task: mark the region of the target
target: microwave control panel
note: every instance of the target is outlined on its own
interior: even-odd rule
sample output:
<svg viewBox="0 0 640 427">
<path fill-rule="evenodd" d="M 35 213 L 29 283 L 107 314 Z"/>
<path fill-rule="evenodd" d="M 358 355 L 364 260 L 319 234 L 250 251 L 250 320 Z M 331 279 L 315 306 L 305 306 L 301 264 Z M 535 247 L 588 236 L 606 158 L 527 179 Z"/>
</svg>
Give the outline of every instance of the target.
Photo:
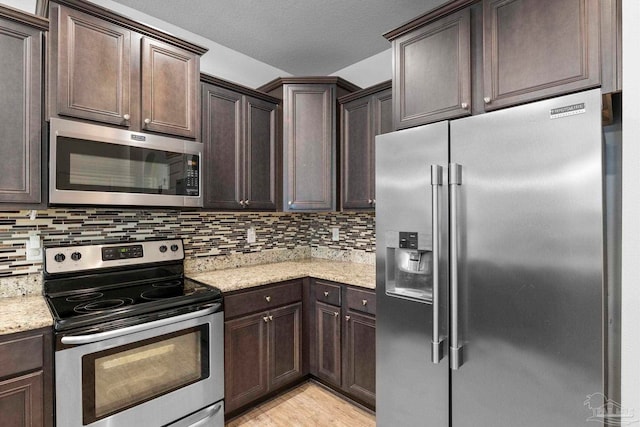
<svg viewBox="0 0 640 427">
<path fill-rule="evenodd" d="M 186 195 L 191 196 L 195 196 L 199 195 L 199 156 L 195 155 L 191 156 L 187 155 L 186 162 L 185 172 L 186 186 Z"/>
</svg>

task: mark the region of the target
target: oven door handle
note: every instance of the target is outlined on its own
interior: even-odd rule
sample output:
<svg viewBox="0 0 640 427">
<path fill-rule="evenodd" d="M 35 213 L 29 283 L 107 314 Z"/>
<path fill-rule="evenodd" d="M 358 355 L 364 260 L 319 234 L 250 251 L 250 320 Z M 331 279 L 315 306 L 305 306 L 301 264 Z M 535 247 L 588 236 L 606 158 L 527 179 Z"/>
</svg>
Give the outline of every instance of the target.
<svg viewBox="0 0 640 427">
<path fill-rule="evenodd" d="M 217 404 L 213 406 L 209 408 L 208 408 L 206 416 L 193 424 L 192 424 L 188 427 L 202 427 L 208 424 L 209 421 L 219 412 L 222 407 L 222 405 L 221 404 Z"/>
<path fill-rule="evenodd" d="M 186 313 L 181 315 L 168 317 L 163 319 L 122 328 L 88 335 L 74 335 L 64 336 L 60 339 L 62 344 L 71 345 L 79 345 L 102 341 L 127 335 L 155 328 L 212 314 L 219 311 L 221 307 L 221 303 L 206 304 L 206 308 L 194 312 Z"/>
</svg>

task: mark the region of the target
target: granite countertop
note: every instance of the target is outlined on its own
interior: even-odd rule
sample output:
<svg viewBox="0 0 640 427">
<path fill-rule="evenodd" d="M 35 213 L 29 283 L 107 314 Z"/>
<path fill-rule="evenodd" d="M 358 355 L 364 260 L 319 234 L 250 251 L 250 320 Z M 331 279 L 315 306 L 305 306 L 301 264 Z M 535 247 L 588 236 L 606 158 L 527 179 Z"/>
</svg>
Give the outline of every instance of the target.
<svg viewBox="0 0 640 427">
<path fill-rule="evenodd" d="M 371 265 L 320 259 L 303 259 L 305 260 L 292 261 L 218 270 L 202 273 L 188 274 L 189 278 L 217 287 L 224 292 L 234 291 L 287 280 L 308 277 L 323 279 L 370 289 L 375 289 L 375 266 Z"/>
<path fill-rule="evenodd" d="M 45 327 L 49 327 L 53 325 L 53 320 L 46 302 L 42 296 L 20 296 L 12 297 L 0 298 L 0 335 L 37 329 Z"/>
</svg>

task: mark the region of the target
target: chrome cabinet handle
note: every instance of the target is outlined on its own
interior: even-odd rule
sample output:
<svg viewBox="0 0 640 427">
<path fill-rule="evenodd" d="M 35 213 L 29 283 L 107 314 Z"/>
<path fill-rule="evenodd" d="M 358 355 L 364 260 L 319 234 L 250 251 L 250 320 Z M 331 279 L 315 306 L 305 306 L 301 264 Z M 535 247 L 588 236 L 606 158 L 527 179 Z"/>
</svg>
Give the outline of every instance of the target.
<svg viewBox="0 0 640 427">
<path fill-rule="evenodd" d="M 458 226 L 457 222 L 458 212 L 458 190 L 462 182 L 462 166 L 454 163 L 449 165 L 450 209 L 450 279 L 451 286 L 450 293 L 451 326 L 450 355 L 450 368 L 457 371 L 463 363 L 463 348 L 460 344 L 459 339 L 459 315 L 458 262 Z"/>
<path fill-rule="evenodd" d="M 462 103 L 461 104 L 461 108 L 465 110 L 467 110 L 469 107 L 468 103 L 464 102 Z"/>
<path fill-rule="evenodd" d="M 245 206 L 249 206 L 249 199 L 246 199 L 244 202 Z"/>
<path fill-rule="evenodd" d="M 265 300 L 268 302 L 272 301 L 271 300 L 271 297 L 269 296 L 265 296 Z"/>
<path fill-rule="evenodd" d="M 374 197 L 373 201 L 373 205 L 377 204 L 376 203 L 376 199 Z"/>
<path fill-rule="evenodd" d="M 292 200 L 288 201 L 288 205 L 290 206 L 294 203 L 291 201 Z"/>
<path fill-rule="evenodd" d="M 144 124 L 147 125 L 151 123 L 151 119 L 149 118 L 145 118 L 144 120 Z"/>
<path fill-rule="evenodd" d="M 368 301 L 365 299 L 362 300 L 362 305 L 365 306 L 367 305 Z"/>
<path fill-rule="evenodd" d="M 273 316 L 271 315 L 268 316 L 269 321 L 273 321 Z"/>
<path fill-rule="evenodd" d="M 329 292 L 328 291 L 324 291 L 324 296 L 327 297 L 329 296 Z"/>
<path fill-rule="evenodd" d="M 244 200 L 240 200 L 239 203 L 243 208 L 245 205 L 245 204 Z"/>
<path fill-rule="evenodd" d="M 337 317 L 339 316 L 339 313 L 338 312 L 334 312 L 334 317 L 338 318 Z"/>
<path fill-rule="evenodd" d="M 263 316 L 263 319 L 266 324 L 269 320 L 269 317 L 267 316 Z"/>
<path fill-rule="evenodd" d="M 486 105 L 487 104 L 491 103 L 492 99 L 489 97 L 484 97 L 484 101 Z"/>
<path fill-rule="evenodd" d="M 440 196 L 440 189 L 442 185 L 442 178 L 443 168 L 438 165 L 431 165 L 432 208 L 432 257 L 433 261 L 432 274 L 433 280 L 432 284 L 433 288 L 432 295 L 432 318 L 433 316 L 431 349 L 432 355 L 432 363 L 438 364 L 443 356 L 443 340 L 440 339 L 439 314 L 440 303 L 439 298 L 439 270 L 440 250 L 439 246 L 440 238 L 440 208 L 439 204 Z"/>
<path fill-rule="evenodd" d="M 352 316 L 346 315 L 345 318 L 346 321 L 350 321 L 351 317 Z"/>
<path fill-rule="evenodd" d="M 368 204 L 373 204 L 373 199 L 368 199 Z"/>
<path fill-rule="evenodd" d="M 123 118 L 125 121 L 129 121 L 130 120 L 130 116 L 129 114 L 125 114 L 124 113 Z"/>
</svg>

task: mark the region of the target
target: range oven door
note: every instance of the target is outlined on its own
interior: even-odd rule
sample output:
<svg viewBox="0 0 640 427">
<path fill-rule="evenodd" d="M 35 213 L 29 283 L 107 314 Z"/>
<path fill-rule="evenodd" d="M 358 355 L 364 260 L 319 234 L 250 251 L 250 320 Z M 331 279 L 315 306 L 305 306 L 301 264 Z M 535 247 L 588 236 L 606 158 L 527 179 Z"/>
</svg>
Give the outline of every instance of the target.
<svg viewBox="0 0 640 427">
<path fill-rule="evenodd" d="M 56 418 L 58 426 L 72 427 L 79 426 L 163 426 L 203 410 L 206 416 L 210 411 L 210 418 L 221 409 L 224 389 L 223 330 L 223 314 L 218 303 L 202 310 L 124 328 L 88 335 L 62 335 L 58 341 L 61 348 L 55 352 L 56 382 Z"/>
</svg>

